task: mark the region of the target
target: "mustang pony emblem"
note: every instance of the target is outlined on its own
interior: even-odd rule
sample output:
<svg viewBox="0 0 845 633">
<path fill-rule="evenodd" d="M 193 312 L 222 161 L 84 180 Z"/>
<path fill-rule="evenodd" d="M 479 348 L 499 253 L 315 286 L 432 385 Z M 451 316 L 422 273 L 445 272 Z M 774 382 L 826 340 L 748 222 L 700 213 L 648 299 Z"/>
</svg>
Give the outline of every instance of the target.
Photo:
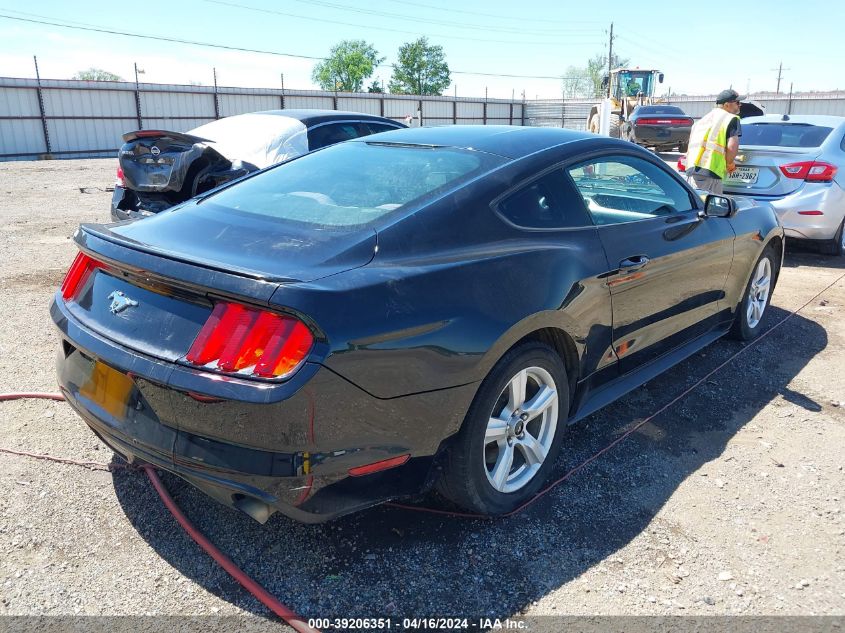
<svg viewBox="0 0 845 633">
<path fill-rule="evenodd" d="M 107 297 L 111 301 L 109 309 L 112 314 L 117 314 L 131 307 L 135 307 L 140 304 L 136 301 L 128 297 L 121 291 L 114 291 Z"/>
</svg>

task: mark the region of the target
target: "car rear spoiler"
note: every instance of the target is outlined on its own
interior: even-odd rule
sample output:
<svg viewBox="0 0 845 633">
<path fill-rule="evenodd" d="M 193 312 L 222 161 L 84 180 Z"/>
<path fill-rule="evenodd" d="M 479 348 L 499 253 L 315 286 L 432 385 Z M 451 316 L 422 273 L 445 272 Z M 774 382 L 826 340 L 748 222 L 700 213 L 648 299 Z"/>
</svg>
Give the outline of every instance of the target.
<svg viewBox="0 0 845 633">
<path fill-rule="evenodd" d="M 149 138 L 168 137 L 187 142 L 192 144 L 213 142 L 208 139 L 184 133 L 165 130 L 138 130 L 122 134 L 123 141 L 127 143 L 142 138 Z"/>
</svg>

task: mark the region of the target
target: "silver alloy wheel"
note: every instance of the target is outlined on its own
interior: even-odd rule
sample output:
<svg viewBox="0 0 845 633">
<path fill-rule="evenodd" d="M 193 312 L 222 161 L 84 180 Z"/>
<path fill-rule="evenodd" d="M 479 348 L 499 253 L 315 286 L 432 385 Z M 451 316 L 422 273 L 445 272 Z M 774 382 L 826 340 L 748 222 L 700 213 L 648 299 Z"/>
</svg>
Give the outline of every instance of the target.
<svg viewBox="0 0 845 633">
<path fill-rule="evenodd" d="M 748 327 L 754 329 L 760 322 L 766 308 L 771 286 L 771 263 L 768 257 L 764 257 L 758 264 L 751 282 L 749 290 L 748 304 L 746 316 Z"/>
<path fill-rule="evenodd" d="M 494 489 L 503 493 L 510 493 L 521 489 L 531 481 L 542 466 L 554 440 L 558 416 L 559 401 L 557 388 L 551 374 L 543 368 L 535 366 L 523 369 L 512 378 L 502 391 L 489 417 L 483 448 L 487 479 Z"/>
</svg>

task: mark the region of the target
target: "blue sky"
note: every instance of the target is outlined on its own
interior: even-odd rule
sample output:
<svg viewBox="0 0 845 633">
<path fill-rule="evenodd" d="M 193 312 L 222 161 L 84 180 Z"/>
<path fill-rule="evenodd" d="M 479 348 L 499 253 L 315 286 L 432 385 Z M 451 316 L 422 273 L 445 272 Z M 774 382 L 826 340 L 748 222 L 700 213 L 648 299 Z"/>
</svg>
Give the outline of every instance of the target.
<svg viewBox="0 0 845 633">
<path fill-rule="evenodd" d="M 392 64 L 400 45 L 425 34 L 433 44 L 442 45 L 454 76 L 448 94 L 508 98 L 524 91 L 527 99 L 560 97 L 561 80 L 552 78 L 564 75 L 569 66 L 584 66 L 588 58 L 607 49 L 609 23 L 615 22 L 615 49 L 637 66 L 662 69 L 672 93 L 711 94 L 731 85 L 741 92 L 775 90 L 778 64 L 783 61 L 782 92 L 793 82 L 796 91 L 845 89 L 842 68 L 845 61 L 845 48 L 839 44 L 845 22 L 845 8 L 840 3 L 805 0 L 800 3 L 771 0 L 755 10 L 735 2 L 570 2 L 546 0 L 523 0 L 519 3 L 488 0 L 382 0 L 374 4 L 355 0 L 147 0 L 143 3 L 90 1 L 72 3 L 49 0 L 24 3 L 0 0 L 0 16 L 5 16 L 284 53 L 314 58 L 326 56 L 333 44 L 344 39 L 365 39 Z M 75 72 L 95 65 L 131 80 L 135 61 L 144 71 L 141 82 L 212 84 L 212 67 L 216 67 L 220 86 L 279 87 L 284 72 L 286 88 L 314 89 L 310 76 L 316 60 L 155 41 L 0 18 L 0 76 L 34 77 L 32 56 L 37 54 L 43 78 L 70 78 Z M 381 66 L 374 75 L 386 83 L 392 70 Z M 699 47 L 708 61 L 692 58 Z"/>
</svg>

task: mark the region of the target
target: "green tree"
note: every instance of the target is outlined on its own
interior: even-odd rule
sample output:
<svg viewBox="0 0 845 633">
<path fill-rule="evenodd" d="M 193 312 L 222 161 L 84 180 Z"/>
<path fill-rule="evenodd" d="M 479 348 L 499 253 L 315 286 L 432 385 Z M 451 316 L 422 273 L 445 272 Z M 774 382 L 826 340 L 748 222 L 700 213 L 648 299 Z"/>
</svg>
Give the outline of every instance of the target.
<svg viewBox="0 0 845 633">
<path fill-rule="evenodd" d="M 389 86 L 390 92 L 396 94 L 435 95 L 440 95 L 451 83 L 449 67 L 445 60 L 442 46 L 429 44 L 426 37 L 422 37 L 412 42 L 404 44 L 399 48 L 398 57 Z"/>
<path fill-rule="evenodd" d="M 603 78 L 607 76 L 608 68 L 608 59 L 606 54 L 599 53 L 590 58 L 587 63 L 586 72 L 589 77 L 591 94 L 588 96 L 598 97 L 603 95 L 602 83 Z M 630 62 L 630 58 L 623 58 L 614 52 L 613 59 L 612 68 L 624 67 Z"/>
<path fill-rule="evenodd" d="M 384 57 L 379 57 L 376 49 L 370 44 L 363 40 L 344 40 L 331 48 L 329 58 L 315 66 L 312 73 L 312 80 L 324 90 L 334 90 L 348 92 L 362 92 L 364 81 L 372 75 L 377 65 L 384 61 Z"/>
<path fill-rule="evenodd" d="M 570 65 L 566 70 L 565 75 L 562 81 L 562 91 L 565 98 L 592 97 L 592 82 L 586 68 L 580 68 Z"/>
<path fill-rule="evenodd" d="M 88 69 L 78 72 L 71 78 L 77 80 L 102 81 L 126 81 L 120 76 L 102 69 L 92 67 Z"/>
<path fill-rule="evenodd" d="M 378 79 L 373 81 L 367 89 L 367 93 L 384 93 L 385 90 L 383 85 Z"/>
</svg>

